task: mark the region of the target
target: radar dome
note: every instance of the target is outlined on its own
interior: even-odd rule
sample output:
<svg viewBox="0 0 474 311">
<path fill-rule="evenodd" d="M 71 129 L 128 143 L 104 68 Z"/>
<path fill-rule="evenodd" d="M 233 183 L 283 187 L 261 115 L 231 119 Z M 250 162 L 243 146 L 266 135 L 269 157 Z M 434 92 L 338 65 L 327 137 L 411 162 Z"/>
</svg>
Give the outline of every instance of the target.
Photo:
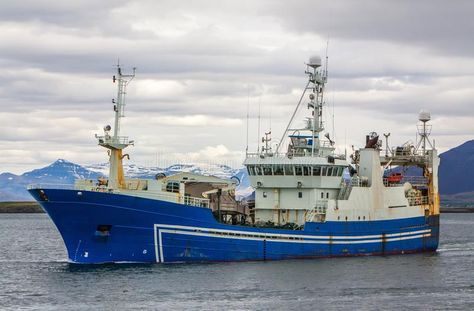
<svg viewBox="0 0 474 311">
<path fill-rule="evenodd" d="M 311 56 L 307 65 L 314 68 L 320 67 L 322 63 L 321 58 L 320 56 Z"/>
<path fill-rule="evenodd" d="M 425 110 L 421 110 L 419 114 L 419 121 L 426 122 L 430 120 L 431 119 L 430 114 L 431 113 Z"/>
</svg>

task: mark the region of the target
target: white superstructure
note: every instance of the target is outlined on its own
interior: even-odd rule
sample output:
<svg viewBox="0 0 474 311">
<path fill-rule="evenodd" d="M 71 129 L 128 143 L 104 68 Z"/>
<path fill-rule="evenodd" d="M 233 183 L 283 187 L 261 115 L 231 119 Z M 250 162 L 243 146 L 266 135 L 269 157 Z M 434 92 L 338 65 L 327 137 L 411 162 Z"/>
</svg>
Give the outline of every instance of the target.
<svg viewBox="0 0 474 311">
<path fill-rule="evenodd" d="M 352 154 L 351 166 L 346 160 L 346 156 L 335 154 L 334 142 L 330 138 L 329 132 L 323 135 L 324 125 L 322 114 L 324 103 L 324 91 L 328 71 L 321 68 L 321 57 L 311 57 L 307 65 L 308 82 L 280 142 L 274 153 L 269 146 L 269 132 L 264 139 L 265 145 L 258 153 L 247 153 L 244 164 L 247 168 L 252 186 L 255 188 L 255 201 L 254 218 L 256 224 L 272 226 L 292 225 L 301 226 L 307 222 L 342 221 L 362 221 L 395 219 L 420 216 L 439 213 L 439 202 L 437 186 L 437 170 L 439 163 L 436 148 L 429 142 L 426 122 L 430 119 L 429 112 L 421 111 L 419 119 L 422 123 L 419 134 L 420 140 L 417 146 L 407 146 L 397 147 L 390 151 L 387 145 L 384 157 L 380 157 L 381 143 L 377 134 L 373 132 L 366 137 L 366 146 Z M 309 93 L 307 106 L 310 116 L 305 119 L 303 127 L 293 127 L 294 118 L 302 107 L 302 103 L 306 93 Z M 409 177 L 388 169 L 394 166 L 403 171 L 410 166 L 422 167 L 422 176 Z M 347 168 L 350 173 L 350 178 L 343 179 L 343 173 Z M 385 134 L 388 143 L 389 134 Z M 427 142 L 431 149 L 427 150 Z"/>
</svg>

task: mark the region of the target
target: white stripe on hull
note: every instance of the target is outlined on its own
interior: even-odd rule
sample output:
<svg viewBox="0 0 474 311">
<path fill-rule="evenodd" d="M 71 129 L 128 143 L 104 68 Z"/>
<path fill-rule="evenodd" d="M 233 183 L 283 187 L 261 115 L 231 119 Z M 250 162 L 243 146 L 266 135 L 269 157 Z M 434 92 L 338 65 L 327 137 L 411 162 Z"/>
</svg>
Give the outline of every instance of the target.
<svg viewBox="0 0 474 311">
<path fill-rule="evenodd" d="M 219 238 L 242 240 L 249 240 L 282 243 L 322 244 L 358 244 L 373 243 L 390 242 L 414 239 L 422 238 L 431 236 L 431 229 L 427 229 L 414 231 L 387 234 L 356 236 L 325 236 L 303 235 L 278 234 L 268 233 L 260 233 L 248 231 L 241 231 L 188 226 L 158 224 L 154 224 L 155 248 L 157 262 L 164 262 L 162 239 L 163 233 Z M 158 236 L 158 245 L 155 237 Z M 163 228 L 175 228 L 173 229 L 161 229 Z M 192 230 L 194 231 L 187 231 L 182 229 Z M 350 241 L 341 241 L 344 239 Z M 237 233 L 241 236 L 236 236 Z"/>
</svg>

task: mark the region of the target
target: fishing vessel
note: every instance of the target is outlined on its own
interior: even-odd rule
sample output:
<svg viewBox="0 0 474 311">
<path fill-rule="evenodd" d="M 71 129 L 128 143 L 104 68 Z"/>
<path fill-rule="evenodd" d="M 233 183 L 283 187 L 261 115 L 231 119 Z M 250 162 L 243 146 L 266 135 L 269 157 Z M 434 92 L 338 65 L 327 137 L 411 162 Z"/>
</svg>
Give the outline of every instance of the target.
<svg viewBox="0 0 474 311">
<path fill-rule="evenodd" d="M 269 132 L 263 139 L 264 146 L 255 153 L 246 152 L 245 164 L 255 196 L 254 202 L 236 200 L 235 192 L 238 180 L 184 173 L 168 176 L 158 174 L 155 179 L 131 179 L 124 177 L 123 158 L 130 158 L 123 150 L 135 142 L 121 135 L 121 120 L 124 115 L 126 89 L 136 74 L 123 74 L 120 66 L 112 81 L 118 85 L 117 99 L 113 101 L 115 119 L 114 126 L 105 125 L 103 134 L 96 136 L 99 145 L 107 149 L 110 163 L 108 178 L 94 180 L 78 179 L 73 186 L 31 185 L 29 191 L 51 218 L 63 238 L 70 261 L 76 263 L 138 262 L 147 263 L 162 263 L 291 259 L 304 258 L 401 254 L 434 251 L 438 248 L 439 232 L 438 157 L 436 148 L 430 139 L 430 113 L 421 111 L 417 143 L 389 148 L 389 133 L 385 134 L 385 149 L 378 134 L 373 132 L 366 136 L 364 147 L 354 151 L 350 158 L 336 153 L 335 143 L 324 129 L 323 110 L 325 103 L 324 92 L 327 79 L 327 66 L 322 66 L 321 57 L 311 57 L 306 66 L 307 81 L 292 117 L 278 145 L 272 145 Z M 300 112 L 308 115 L 301 126 L 295 125 L 295 118 Z"/>
</svg>

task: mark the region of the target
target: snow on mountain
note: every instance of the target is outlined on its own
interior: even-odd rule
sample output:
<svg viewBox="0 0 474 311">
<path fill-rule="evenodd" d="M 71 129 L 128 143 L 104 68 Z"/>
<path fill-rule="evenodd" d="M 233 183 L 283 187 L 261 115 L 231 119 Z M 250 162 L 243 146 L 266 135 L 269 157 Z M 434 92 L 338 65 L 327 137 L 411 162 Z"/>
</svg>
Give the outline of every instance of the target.
<svg viewBox="0 0 474 311">
<path fill-rule="evenodd" d="M 61 159 L 60 159 L 45 167 L 33 170 L 20 175 L 5 173 L 0 174 L 0 201 L 28 201 L 33 199 L 26 190 L 27 184 L 73 184 L 75 179 L 97 179 L 101 176 L 108 176 L 108 163 L 88 165 L 83 166 Z M 245 197 L 254 190 L 249 185 L 247 174 L 245 168 L 236 169 L 223 165 L 197 164 L 193 165 L 187 164 L 176 164 L 165 168 L 140 166 L 135 164 L 126 164 L 124 167 L 125 176 L 129 178 L 141 178 L 145 179 L 154 178 L 157 173 L 162 173 L 166 175 L 171 175 L 181 172 L 190 172 L 203 175 L 210 175 L 228 179 L 235 176 L 239 179 L 240 183 L 236 190 L 237 198 Z"/>
<path fill-rule="evenodd" d="M 215 176 L 221 178 L 228 179 L 235 177 L 239 180 L 239 184 L 236 189 L 236 195 L 238 199 L 244 198 L 251 194 L 254 190 L 250 185 L 246 169 L 245 168 L 235 169 L 225 165 L 213 164 L 175 164 L 165 168 L 140 166 L 135 164 L 124 164 L 124 173 L 127 178 L 154 178 L 159 172 L 168 176 L 181 172 L 188 172 L 208 176 Z M 104 176 L 108 175 L 108 163 L 103 163 L 99 164 L 89 165 L 83 166 L 87 169 L 104 175 Z"/>
</svg>

